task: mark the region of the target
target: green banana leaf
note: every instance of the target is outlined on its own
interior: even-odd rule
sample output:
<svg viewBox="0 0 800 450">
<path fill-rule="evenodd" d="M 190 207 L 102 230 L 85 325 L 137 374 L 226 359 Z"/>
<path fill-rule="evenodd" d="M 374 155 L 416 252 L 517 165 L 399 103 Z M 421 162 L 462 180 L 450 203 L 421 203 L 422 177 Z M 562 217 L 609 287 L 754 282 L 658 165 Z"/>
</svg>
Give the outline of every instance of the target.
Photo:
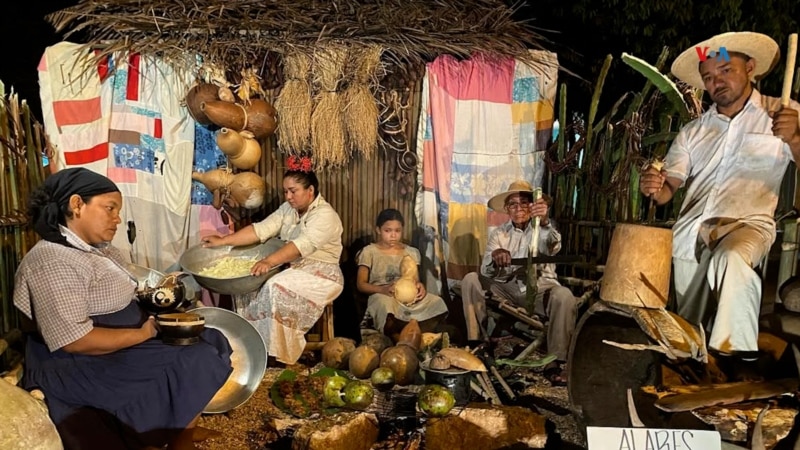
<svg viewBox="0 0 800 450">
<path fill-rule="evenodd" d="M 553 354 L 549 354 L 539 359 L 518 361 L 513 359 L 496 359 L 495 362 L 496 365 L 505 365 L 513 367 L 520 367 L 531 368 L 542 367 L 556 360 L 556 356 Z"/>
<path fill-rule="evenodd" d="M 622 53 L 621 59 L 628 65 L 646 77 L 660 92 L 666 96 L 676 110 L 680 115 L 683 122 L 689 122 L 689 112 L 681 94 L 677 87 L 667 76 L 663 74 L 655 67 L 643 60 L 626 53 Z"/>
</svg>

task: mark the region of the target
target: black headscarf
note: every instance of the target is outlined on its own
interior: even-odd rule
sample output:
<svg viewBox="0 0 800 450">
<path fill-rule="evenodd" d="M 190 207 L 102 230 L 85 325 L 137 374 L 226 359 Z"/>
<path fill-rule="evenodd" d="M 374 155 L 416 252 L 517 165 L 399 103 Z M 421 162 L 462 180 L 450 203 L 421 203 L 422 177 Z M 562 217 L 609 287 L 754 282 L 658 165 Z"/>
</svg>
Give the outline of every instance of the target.
<svg viewBox="0 0 800 450">
<path fill-rule="evenodd" d="M 76 194 L 86 199 L 96 195 L 119 191 L 118 187 L 108 178 L 85 168 L 71 168 L 59 171 L 47 178 L 38 193 L 38 205 L 32 205 L 30 212 L 32 217 L 34 230 L 45 240 L 67 246 L 71 246 L 60 232 L 59 224 L 63 222 L 64 212 L 71 196 Z"/>
</svg>

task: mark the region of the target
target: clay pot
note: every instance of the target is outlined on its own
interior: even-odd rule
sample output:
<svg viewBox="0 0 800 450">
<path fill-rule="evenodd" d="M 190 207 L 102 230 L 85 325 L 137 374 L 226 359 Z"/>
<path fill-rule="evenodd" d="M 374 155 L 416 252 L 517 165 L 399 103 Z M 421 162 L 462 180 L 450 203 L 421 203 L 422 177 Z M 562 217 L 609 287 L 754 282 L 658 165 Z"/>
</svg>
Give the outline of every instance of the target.
<svg viewBox="0 0 800 450">
<path fill-rule="evenodd" d="M 209 101 L 217 101 L 219 86 L 209 83 L 198 83 L 191 88 L 186 95 L 185 100 L 189 112 L 195 121 L 203 125 L 209 125 L 213 124 L 212 120 L 206 115 L 202 109 L 202 103 Z"/>
<path fill-rule="evenodd" d="M 258 163 L 261 157 L 262 151 L 260 145 L 251 132 L 247 131 L 243 131 L 238 134 L 242 137 L 242 145 L 237 153 L 229 154 L 229 159 L 232 165 L 238 169 L 247 170 L 254 168 Z"/>
<path fill-rule="evenodd" d="M 229 187 L 230 194 L 239 206 L 249 209 L 257 209 L 263 204 L 266 191 L 266 183 L 261 176 L 253 172 L 242 172 L 234 175 L 233 181 Z"/>
<path fill-rule="evenodd" d="M 251 131 L 257 139 L 267 137 L 275 131 L 277 124 L 275 117 L 276 112 L 272 105 L 261 99 L 253 99 L 249 105 L 245 106 L 235 103 L 231 103 L 220 100 L 207 101 L 201 104 L 201 109 L 212 122 L 221 127 L 229 128 L 239 131 Z"/>
</svg>

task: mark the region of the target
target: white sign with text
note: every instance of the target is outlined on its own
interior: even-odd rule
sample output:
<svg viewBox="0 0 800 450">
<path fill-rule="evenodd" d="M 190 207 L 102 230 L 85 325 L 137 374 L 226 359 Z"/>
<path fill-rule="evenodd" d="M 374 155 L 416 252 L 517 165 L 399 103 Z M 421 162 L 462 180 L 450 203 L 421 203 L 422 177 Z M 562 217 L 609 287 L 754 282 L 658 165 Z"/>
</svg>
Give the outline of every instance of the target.
<svg viewBox="0 0 800 450">
<path fill-rule="evenodd" d="M 600 427 L 587 427 L 587 436 L 588 450 L 721 450 L 721 438 L 719 433 L 715 431 L 695 430 L 682 430 L 634 428 Z"/>
</svg>

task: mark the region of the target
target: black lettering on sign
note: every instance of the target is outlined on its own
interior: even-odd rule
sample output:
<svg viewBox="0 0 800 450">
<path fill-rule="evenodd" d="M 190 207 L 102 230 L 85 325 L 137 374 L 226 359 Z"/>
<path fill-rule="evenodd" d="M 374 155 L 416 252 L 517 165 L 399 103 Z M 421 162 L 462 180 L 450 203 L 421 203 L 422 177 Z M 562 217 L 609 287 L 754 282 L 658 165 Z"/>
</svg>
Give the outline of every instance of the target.
<svg viewBox="0 0 800 450">
<path fill-rule="evenodd" d="M 656 450 L 655 439 L 652 435 L 649 429 L 647 432 L 646 444 L 645 445 L 645 450 Z"/>
<path fill-rule="evenodd" d="M 657 445 L 657 450 L 670 450 L 669 445 L 669 431 L 665 430 L 660 430 L 655 432 L 656 441 Z"/>
<path fill-rule="evenodd" d="M 692 450 L 691 446 L 687 443 L 687 434 L 690 439 L 693 438 L 693 434 L 690 430 L 686 430 L 682 432 L 682 436 L 681 436 L 683 444 L 684 444 L 687 450 Z"/>
<path fill-rule="evenodd" d="M 627 429 L 623 429 L 621 438 L 619 448 L 618 450 L 635 450 L 635 441 L 633 433 L 633 430 Z"/>
</svg>

